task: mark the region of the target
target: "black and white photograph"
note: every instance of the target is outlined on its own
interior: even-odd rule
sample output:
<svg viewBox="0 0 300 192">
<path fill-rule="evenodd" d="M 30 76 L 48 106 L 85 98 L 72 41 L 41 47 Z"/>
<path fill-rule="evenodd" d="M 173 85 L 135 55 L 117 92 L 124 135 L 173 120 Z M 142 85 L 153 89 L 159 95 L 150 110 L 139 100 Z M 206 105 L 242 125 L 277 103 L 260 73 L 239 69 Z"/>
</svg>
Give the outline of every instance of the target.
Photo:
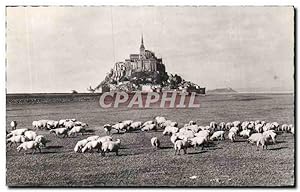
<svg viewBox="0 0 300 192">
<path fill-rule="evenodd" d="M 295 117 L 296 113 L 295 70 L 295 21 L 296 9 L 292 6 L 113 6 L 54 6 L 12 6 L 6 5 L 5 21 L 6 119 L 6 181 L 7 187 L 296 187 L 296 152 Z"/>
</svg>

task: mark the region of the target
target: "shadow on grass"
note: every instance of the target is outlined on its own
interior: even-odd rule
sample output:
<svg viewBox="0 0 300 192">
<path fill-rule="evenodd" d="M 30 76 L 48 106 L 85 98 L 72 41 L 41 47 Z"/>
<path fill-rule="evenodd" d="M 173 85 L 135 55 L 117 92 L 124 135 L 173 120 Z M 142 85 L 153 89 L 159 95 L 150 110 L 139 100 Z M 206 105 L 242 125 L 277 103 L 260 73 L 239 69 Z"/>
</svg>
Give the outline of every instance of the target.
<svg viewBox="0 0 300 192">
<path fill-rule="evenodd" d="M 85 133 L 94 133 L 96 131 L 92 129 L 87 129 L 86 128 Z"/>
<path fill-rule="evenodd" d="M 247 141 L 247 139 L 243 140 L 234 140 L 233 144 L 234 143 L 247 142 Z"/>
<path fill-rule="evenodd" d="M 158 149 L 163 149 L 161 150 L 166 149 L 172 149 L 174 147 L 170 146 L 162 146 Z"/>
<path fill-rule="evenodd" d="M 283 143 L 287 143 L 287 141 L 276 141 L 277 144 Z"/>
<path fill-rule="evenodd" d="M 203 150 L 202 151 L 188 152 L 187 154 L 189 155 L 200 154 L 208 152 L 209 151 Z"/>
<path fill-rule="evenodd" d="M 62 146 L 46 146 L 45 149 L 58 149 L 64 147 Z"/>
<path fill-rule="evenodd" d="M 274 150 L 275 151 L 287 148 L 289 147 L 276 147 L 274 148 L 269 148 L 266 150 L 272 150 L 270 151 Z"/>
</svg>

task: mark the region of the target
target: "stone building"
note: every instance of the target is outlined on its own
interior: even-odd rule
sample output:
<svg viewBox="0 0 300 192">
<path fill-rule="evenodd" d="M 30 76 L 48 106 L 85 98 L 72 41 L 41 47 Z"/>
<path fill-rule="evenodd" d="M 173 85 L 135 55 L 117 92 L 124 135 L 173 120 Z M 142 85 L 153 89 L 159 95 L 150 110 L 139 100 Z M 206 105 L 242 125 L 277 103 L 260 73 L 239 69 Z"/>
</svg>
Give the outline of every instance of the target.
<svg viewBox="0 0 300 192">
<path fill-rule="evenodd" d="M 165 66 L 162 61 L 162 58 L 157 58 L 154 53 L 150 51 L 145 49 L 144 43 L 143 41 L 143 37 L 142 35 L 141 41 L 140 50 L 139 54 L 130 54 L 129 59 L 125 59 L 125 61 L 123 62 L 118 62 L 114 65 L 112 78 L 116 81 L 120 81 L 122 78 L 126 77 L 130 77 L 133 73 L 138 72 L 152 72 L 165 73 Z"/>
</svg>

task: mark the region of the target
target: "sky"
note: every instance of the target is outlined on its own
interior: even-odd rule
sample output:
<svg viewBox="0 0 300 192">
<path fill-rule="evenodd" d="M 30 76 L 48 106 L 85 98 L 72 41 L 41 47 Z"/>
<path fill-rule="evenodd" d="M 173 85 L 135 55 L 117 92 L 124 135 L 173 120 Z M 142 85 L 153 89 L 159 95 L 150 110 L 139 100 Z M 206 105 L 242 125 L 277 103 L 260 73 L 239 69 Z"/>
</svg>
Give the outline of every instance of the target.
<svg viewBox="0 0 300 192">
<path fill-rule="evenodd" d="M 6 55 L 7 93 L 65 92 L 70 92 L 74 89 L 80 92 L 86 92 L 89 86 L 96 87 L 117 61 L 124 61 L 132 53 L 138 53 L 142 34 L 144 38 L 145 48 L 155 52 L 155 54 L 163 59 L 167 72 L 180 75 L 184 78 L 208 89 L 230 87 L 237 90 L 282 91 L 293 91 L 294 83 L 294 11 L 292 7 L 123 7 L 57 7 L 8 7 L 6 13 L 6 42 L 7 50 Z"/>
</svg>

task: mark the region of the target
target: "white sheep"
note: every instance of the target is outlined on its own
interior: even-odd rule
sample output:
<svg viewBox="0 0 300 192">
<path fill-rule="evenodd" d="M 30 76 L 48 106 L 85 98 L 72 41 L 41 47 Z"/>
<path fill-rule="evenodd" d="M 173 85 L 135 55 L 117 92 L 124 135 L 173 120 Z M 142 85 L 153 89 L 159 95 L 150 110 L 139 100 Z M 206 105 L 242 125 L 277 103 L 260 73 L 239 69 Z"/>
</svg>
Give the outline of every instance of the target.
<svg viewBox="0 0 300 192">
<path fill-rule="evenodd" d="M 263 131 L 264 124 L 259 124 L 255 125 L 255 128 L 254 128 L 257 133 L 262 133 Z"/>
<path fill-rule="evenodd" d="M 253 134 L 249 137 L 247 141 L 251 143 L 253 143 L 258 141 L 262 138 L 260 137 L 263 137 L 262 133 L 255 133 Z"/>
<path fill-rule="evenodd" d="M 127 127 L 129 126 L 134 122 L 132 120 L 125 120 L 121 122 Z"/>
<path fill-rule="evenodd" d="M 158 127 L 154 124 L 150 124 L 145 126 L 141 129 L 141 131 L 145 131 L 156 130 L 157 128 Z"/>
<path fill-rule="evenodd" d="M 157 149 L 160 147 L 160 142 L 158 138 L 157 137 L 153 137 L 152 139 L 151 137 L 151 145 Z"/>
<path fill-rule="evenodd" d="M 30 131 L 26 131 L 25 130 L 24 135 L 26 139 L 26 140 L 30 141 L 35 140 L 35 139 L 37 135 L 37 133 L 33 131 L 28 130 Z"/>
<path fill-rule="evenodd" d="M 218 127 L 217 123 L 213 121 L 212 122 L 211 121 L 209 125 L 210 127 L 210 128 L 214 130 L 215 129 Z"/>
<path fill-rule="evenodd" d="M 15 130 L 17 126 L 17 122 L 13 120 L 14 121 L 11 121 L 10 125 L 12 130 Z"/>
<path fill-rule="evenodd" d="M 7 134 L 7 138 L 12 137 L 10 136 L 22 135 L 27 131 L 29 130 L 26 128 L 21 128 L 23 129 L 18 129 L 14 130 Z"/>
<path fill-rule="evenodd" d="M 137 122 L 130 123 L 132 124 L 128 126 L 127 129 L 129 131 L 133 131 L 137 130 L 142 126 L 142 122 L 139 121 Z"/>
<path fill-rule="evenodd" d="M 228 134 L 228 138 L 232 141 L 230 142 L 234 142 L 236 137 L 236 133 L 234 132 L 229 132 Z"/>
<path fill-rule="evenodd" d="M 227 124 L 226 122 L 225 128 L 226 126 L 226 130 L 228 130 L 233 127 L 233 123 L 229 122 Z"/>
<path fill-rule="evenodd" d="M 167 121 L 165 117 L 164 117 L 159 116 L 155 117 L 155 120 L 158 125 L 160 125 L 166 121 Z"/>
<path fill-rule="evenodd" d="M 251 130 L 247 129 L 246 130 L 242 130 L 239 134 L 240 136 L 248 138 L 250 137 Z"/>
<path fill-rule="evenodd" d="M 26 152 L 28 149 L 32 149 L 33 151 L 32 155 L 36 150 L 36 149 L 40 150 L 38 151 L 41 152 L 40 145 L 37 141 L 28 141 L 26 142 L 25 142 L 21 144 L 17 147 L 17 151 L 20 152 L 23 148 Z"/>
<path fill-rule="evenodd" d="M 180 130 L 176 127 L 167 126 L 167 128 L 166 126 L 163 132 L 163 136 L 164 135 L 170 134 L 171 135 L 176 133 Z"/>
<path fill-rule="evenodd" d="M 117 123 L 112 126 L 113 129 L 117 130 L 118 133 L 123 130 L 126 130 L 127 126 L 126 124 L 122 122 L 123 123 Z"/>
<path fill-rule="evenodd" d="M 241 125 L 241 122 L 239 121 L 234 121 L 233 123 L 232 121 L 233 127 L 238 127 L 238 129 Z"/>
<path fill-rule="evenodd" d="M 195 147 L 200 146 L 202 146 L 202 150 L 204 147 L 204 145 L 206 141 L 207 141 L 205 137 L 201 136 L 199 137 L 198 135 L 197 137 L 191 138 L 190 139 L 190 144 Z"/>
<path fill-rule="evenodd" d="M 185 155 L 187 153 L 187 149 L 189 145 L 188 139 L 186 138 L 182 139 L 184 140 L 176 140 L 174 144 L 175 154 L 175 156 L 177 152 L 180 156 L 180 151 L 183 150 Z"/>
<path fill-rule="evenodd" d="M 190 125 L 186 127 L 185 128 L 185 129 L 190 130 L 195 133 L 199 132 L 201 129 L 201 127 L 196 125 Z"/>
<path fill-rule="evenodd" d="M 187 131 L 184 130 L 182 131 L 181 131 L 177 133 L 176 133 L 179 139 L 189 138 L 188 139 L 195 137 L 194 136 L 194 132 L 190 130 L 185 130 Z"/>
<path fill-rule="evenodd" d="M 32 127 L 36 129 L 41 129 L 42 127 L 42 123 L 39 121 L 33 121 L 32 123 Z"/>
<path fill-rule="evenodd" d="M 67 121 L 64 123 L 64 127 L 68 129 L 72 129 L 75 125 L 76 126 L 75 122 L 71 121 Z"/>
<path fill-rule="evenodd" d="M 179 126 L 178 125 L 178 123 L 177 122 L 173 122 L 169 120 L 166 121 L 160 124 L 161 128 L 164 128 L 168 126 L 175 127 Z"/>
<path fill-rule="evenodd" d="M 120 147 L 121 143 L 120 139 L 115 140 L 117 141 L 107 141 L 102 143 L 102 155 L 105 156 L 105 153 L 110 152 L 115 152 L 116 154 L 117 155 L 118 155 L 118 151 Z"/>
<path fill-rule="evenodd" d="M 236 135 L 238 132 L 239 128 L 237 127 L 234 127 L 230 128 L 229 132 L 234 132 Z"/>
<path fill-rule="evenodd" d="M 173 134 L 170 138 L 171 141 L 174 145 L 176 141 L 179 140 L 178 135 L 177 134 Z"/>
<path fill-rule="evenodd" d="M 277 134 L 272 130 L 268 130 L 268 131 L 263 132 L 263 135 L 265 139 L 265 141 L 269 141 L 271 139 L 275 145 L 276 141 L 276 138 Z"/>
<path fill-rule="evenodd" d="M 83 147 L 89 142 L 87 139 L 83 139 L 83 140 L 78 141 L 75 146 L 74 149 L 75 152 L 80 152 Z"/>
<path fill-rule="evenodd" d="M 91 141 L 87 143 L 86 144 L 82 149 L 82 153 L 86 153 L 84 152 L 89 151 L 93 152 L 93 149 L 97 149 L 97 152 L 100 152 L 101 151 L 102 143 L 100 141 L 96 140 L 97 141 Z"/>
<path fill-rule="evenodd" d="M 68 136 L 68 128 L 58 128 L 50 130 L 50 134 L 53 133 L 58 136 L 63 136 L 63 138 L 67 136 Z"/>
<path fill-rule="evenodd" d="M 48 120 L 46 124 L 47 128 L 47 129 L 51 129 L 56 128 L 58 127 L 59 123 L 58 121 L 50 120 L 49 121 Z"/>
<path fill-rule="evenodd" d="M 219 131 L 220 130 L 223 130 L 224 131 L 226 127 L 226 123 L 224 122 L 220 122 L 218 126 Z"/>
<path fill-rule="evenodd" d="M 46 139 L 43 135 L 39 135 L 35 137 L 35 141 L 39 143 L 40 145 L 41 146 L 46 147 L 47 140 Z"/>
<path fill-rule="evenodd" d="M 7 144 L 10 143 L 10 147 L 12 144 L 23 143 L 27 140 L 26 139 L 25 136 L 21 135 L 17 135 L 13 136 L 7 139 Z"/>
<path fill-rule="evenodd" d="M 142 126 L 143 127 L 147 125 L 154 124 L 155 124 L 155 122 L 151 120 L 150 121 L 146 121 Z"/>
<path fill-rule="evenodd" d="M 287 131 L 289 126 L 287 124 L 283 124 L 281 127 L 280 131 Z"/>
<path fill-rule="evenodd" d="M 210 132 L 210 130 L 201 130 L 203 131 L 199 131 L 199 132 L 194 134 L 195 137 L 203 137 L 207 140 L 205 141 L 208 141 Z"/>
<path fill-rule="evenodd" d="M 68 135 L 69 137 L 74 134 L 76 137 L 77 133 L 81 133 L 82 136 L 85 131 L 85 128 L 81 126 L 74 126 L 69 132 L 68 130 Z"/>
<path fill-rule="evenodd" d="M 107 135 L 111 135 L 110 134 L 112 127 L 110 124 L 105 124 L 103 127 Z"/>
<path fill-rule="evenodd" d="M 110 136 L 102 136 L 104 137 L 100 137 L 96 140 L 102 143 L 109 141 L 112 141 L 113 138 Z"/>
<path fill-rule="evenodd" d="M 88 127 L 88 125 L 89 124 L 78 121 L 73 122 L 75 123 L 75 126 Z"/>
<path fill-rule="evenodd" d="M 100 138 L 100 136 L 96 135 L 92 136 L 90 136 L 85 140 L 89 141 L 93 141 L 96 140 Z"/>
<path fill-rule="evenodd" d="M 218 131 L 214 132 L 212 136 L 211 135 L 210 140 L 218 139 L 219 141 L 219 139 L 224 140 L 225 139 L 224 135 L 225 131 Z"/>
<path fill-rule="evenodd" d="M 294 128 L 293 124 L 290 124 L 288 127 L 289 131 L 293 134 L 294 134 Z"/>
</svg>

